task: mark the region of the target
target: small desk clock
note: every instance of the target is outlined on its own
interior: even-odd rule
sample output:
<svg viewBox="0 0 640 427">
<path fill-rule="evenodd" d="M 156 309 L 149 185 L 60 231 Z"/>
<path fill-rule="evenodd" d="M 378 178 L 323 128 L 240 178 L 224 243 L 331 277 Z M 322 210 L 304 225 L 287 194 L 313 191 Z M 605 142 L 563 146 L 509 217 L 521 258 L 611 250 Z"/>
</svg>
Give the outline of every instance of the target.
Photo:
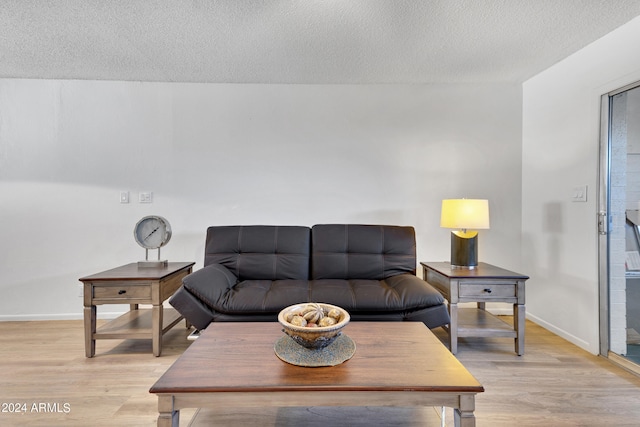
<svg viewBox="0 0 640 427">
<path fill-rule="evenodd" d="M 141 247 L 145 248 L 145 261 L 138 261 L 138 267 L 163 267 L 167 265 L 169 261 L 160 259 L 160 248 L 168 243 L 172 234 L 171 228 L 169 223 L 164 217 L 154 215 L 144 217 L 138 221 L 134 228 L 134 237 L 136 241 Z M 149 249 L 158 249 L 158 260 L 149 260 Z"/>
</svg>

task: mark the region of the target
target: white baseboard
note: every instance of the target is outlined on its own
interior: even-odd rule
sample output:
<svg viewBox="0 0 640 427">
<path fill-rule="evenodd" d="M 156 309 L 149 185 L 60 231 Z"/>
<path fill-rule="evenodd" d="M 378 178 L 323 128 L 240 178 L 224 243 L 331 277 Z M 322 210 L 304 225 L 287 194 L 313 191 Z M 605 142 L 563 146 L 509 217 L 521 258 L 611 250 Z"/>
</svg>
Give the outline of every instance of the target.
<svg viewBox="0 0 640 427">
<path fill-rule="evenodd" d="M 526 314 L 526 318 L 531 321 L 566 340 L 592 354 L 597 355 L 598 353 L 591 350 L 588 342 L 573 335 L 564 330 L 557 327 L 549 323 L 538 317 L 527 312 Z M 502 315 L 509 316 L 513 316 L 513 309 L 509 307 L 491 307 L 487 306 L 486 310 L 490 313 L 497 316 Z M 475 305 L 476 304 L 470 305 L 471 307 Z"/>
<path fill-rule="evenodd" d="M 513 309 L 507 308 L 493 308 L 487 307 L 486 310 L 487 311 L 492 314 L 496 316 L 513 316 Z"/>
<path fill-rule="evenodd" d="M 61 313 L 37 314 L 11 315 L 0 315 L 0 322 L 11 321 L 35 321 L 58 320 L 79 320 L 83 319 L 83 311 L 76 313 Z M 129 309 L 129 305 L 121 304 L 116 304 L 112 305 L 98 306 L 97 315 L 97 319 L 111 320 L 116 318 L 127 312 Z M 151 304 L 139 304 L 139 308 L 151 308 Z M 169 308 L 170 306 L 166 300 L 164 306 L 165 307 Z M 102 307 L 112 310 L 113 311 L 102 311 Z"/>
<path fill-rule="evenodd" d="M 566 331 L 555 326 L 534 315 L 527 313 L 527 319 L 528 319 L 542 327 L 566 340 L 588 352 L 595 355 L 599 355 L 590 350 L 590 344 L 586 341 L 575 336 L 571 334 Z"/>
<path fill-rule="evenodd" d="M 21 321 L 36 321 L 59 320 L 83 320 L 83 313 L 69 313 L 67 314 L 40 314 L 18 315 L 0 315 L 0 322 Z M 124 311 L 120 312 L 100 312 L 98 315 L 98 319 L 105 319 L 110 320 L 118 317 L 125 313 Z"/>
</svg>

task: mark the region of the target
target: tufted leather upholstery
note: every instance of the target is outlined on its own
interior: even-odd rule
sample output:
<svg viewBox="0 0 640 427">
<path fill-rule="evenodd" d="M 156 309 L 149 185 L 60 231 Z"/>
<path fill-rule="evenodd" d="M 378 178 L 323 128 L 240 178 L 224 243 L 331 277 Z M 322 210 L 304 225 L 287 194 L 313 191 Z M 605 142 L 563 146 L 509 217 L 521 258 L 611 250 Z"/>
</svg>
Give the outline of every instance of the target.
<svg viewBox="0 0 640 427">
<path fill-rule="evenodd" d="M 373 225 L 327 224 L 312 227 L 312 244 L 311 279 L 364 279 L 381 280 L 394 275 L 405 273 L 415 274 L 416 262 L 416 246 L 414 229 L 410 227 Z"/>
<path fill-rule="evenodd" d="M 409 226 L 331 224 L 317 225 L 312 228 L 293 226 L 233 226 L 209 227 L 207 231 L 205 254 L 205 266 L 184 278 L 183 285 L 169 301 L 190 323 L 202 330 L 212 321 L 276 321 L 278 312 L 286 306 L 307 301 L 325 302 L 343 307 L 350 313 L 352 320 L 408 320 L 423 321 L 430 329 L 449 323 L 449 316 L 442 295 L 429 284 L 415 276 L 416 256 L 414 229 Z"/>
<path fill-rule="evenodd" d="M 205 248 L 205 266 L 213 264 L 222 264 L 240 280 L 255 279 L 273 280 L 292 279 L 304 280 L 308 279 L 310 248 L 310 231 L 308 227 L 290 226 L 220 226 L 222 227 L 208 227 Z"/>
</svg>

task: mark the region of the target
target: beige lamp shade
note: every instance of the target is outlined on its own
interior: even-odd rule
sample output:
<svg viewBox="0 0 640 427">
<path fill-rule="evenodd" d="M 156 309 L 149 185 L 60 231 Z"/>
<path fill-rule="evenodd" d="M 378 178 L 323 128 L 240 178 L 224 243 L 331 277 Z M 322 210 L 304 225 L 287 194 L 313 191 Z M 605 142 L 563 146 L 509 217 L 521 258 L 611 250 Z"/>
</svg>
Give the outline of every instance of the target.
<svg viewBox="0 0 640 427">
<path fill-rule="evenodd" d="M 468 230 L 489 229 L 490 225 L 488 200 L 482 199 L 446 199 L 442 201 L 441 220 L 441 227 L 459 230 Z"/>
</svg>

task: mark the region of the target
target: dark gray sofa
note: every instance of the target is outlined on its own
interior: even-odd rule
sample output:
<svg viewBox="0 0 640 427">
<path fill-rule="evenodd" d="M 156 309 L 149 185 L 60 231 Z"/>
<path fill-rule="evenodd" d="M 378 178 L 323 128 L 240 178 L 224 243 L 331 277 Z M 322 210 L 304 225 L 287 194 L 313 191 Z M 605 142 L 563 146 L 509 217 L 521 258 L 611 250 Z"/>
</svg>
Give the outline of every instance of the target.
<svg viewBox="0 0 640 427">
<path fill-rule="evenodd" d="M 170 304 L 198 329 L 205 329 L 211 322 L 226 321 L 276 321 L 280 310 L 290 305 L 305 302 L 321 302 L 337 305 L 347 310 L 353 321 L 421 321 L 431 329 L 448 324 L 450 320 L 443 296 L 429 284 L 416 276 L 416 250 L 414 227 L 381 225 L 329 224 L 310 227 L 298 226 L 216 226 L 208 228 L 205 247 L 204 267 L 185 277 L 182 286 L 170 299 Z"/>
</svg>

